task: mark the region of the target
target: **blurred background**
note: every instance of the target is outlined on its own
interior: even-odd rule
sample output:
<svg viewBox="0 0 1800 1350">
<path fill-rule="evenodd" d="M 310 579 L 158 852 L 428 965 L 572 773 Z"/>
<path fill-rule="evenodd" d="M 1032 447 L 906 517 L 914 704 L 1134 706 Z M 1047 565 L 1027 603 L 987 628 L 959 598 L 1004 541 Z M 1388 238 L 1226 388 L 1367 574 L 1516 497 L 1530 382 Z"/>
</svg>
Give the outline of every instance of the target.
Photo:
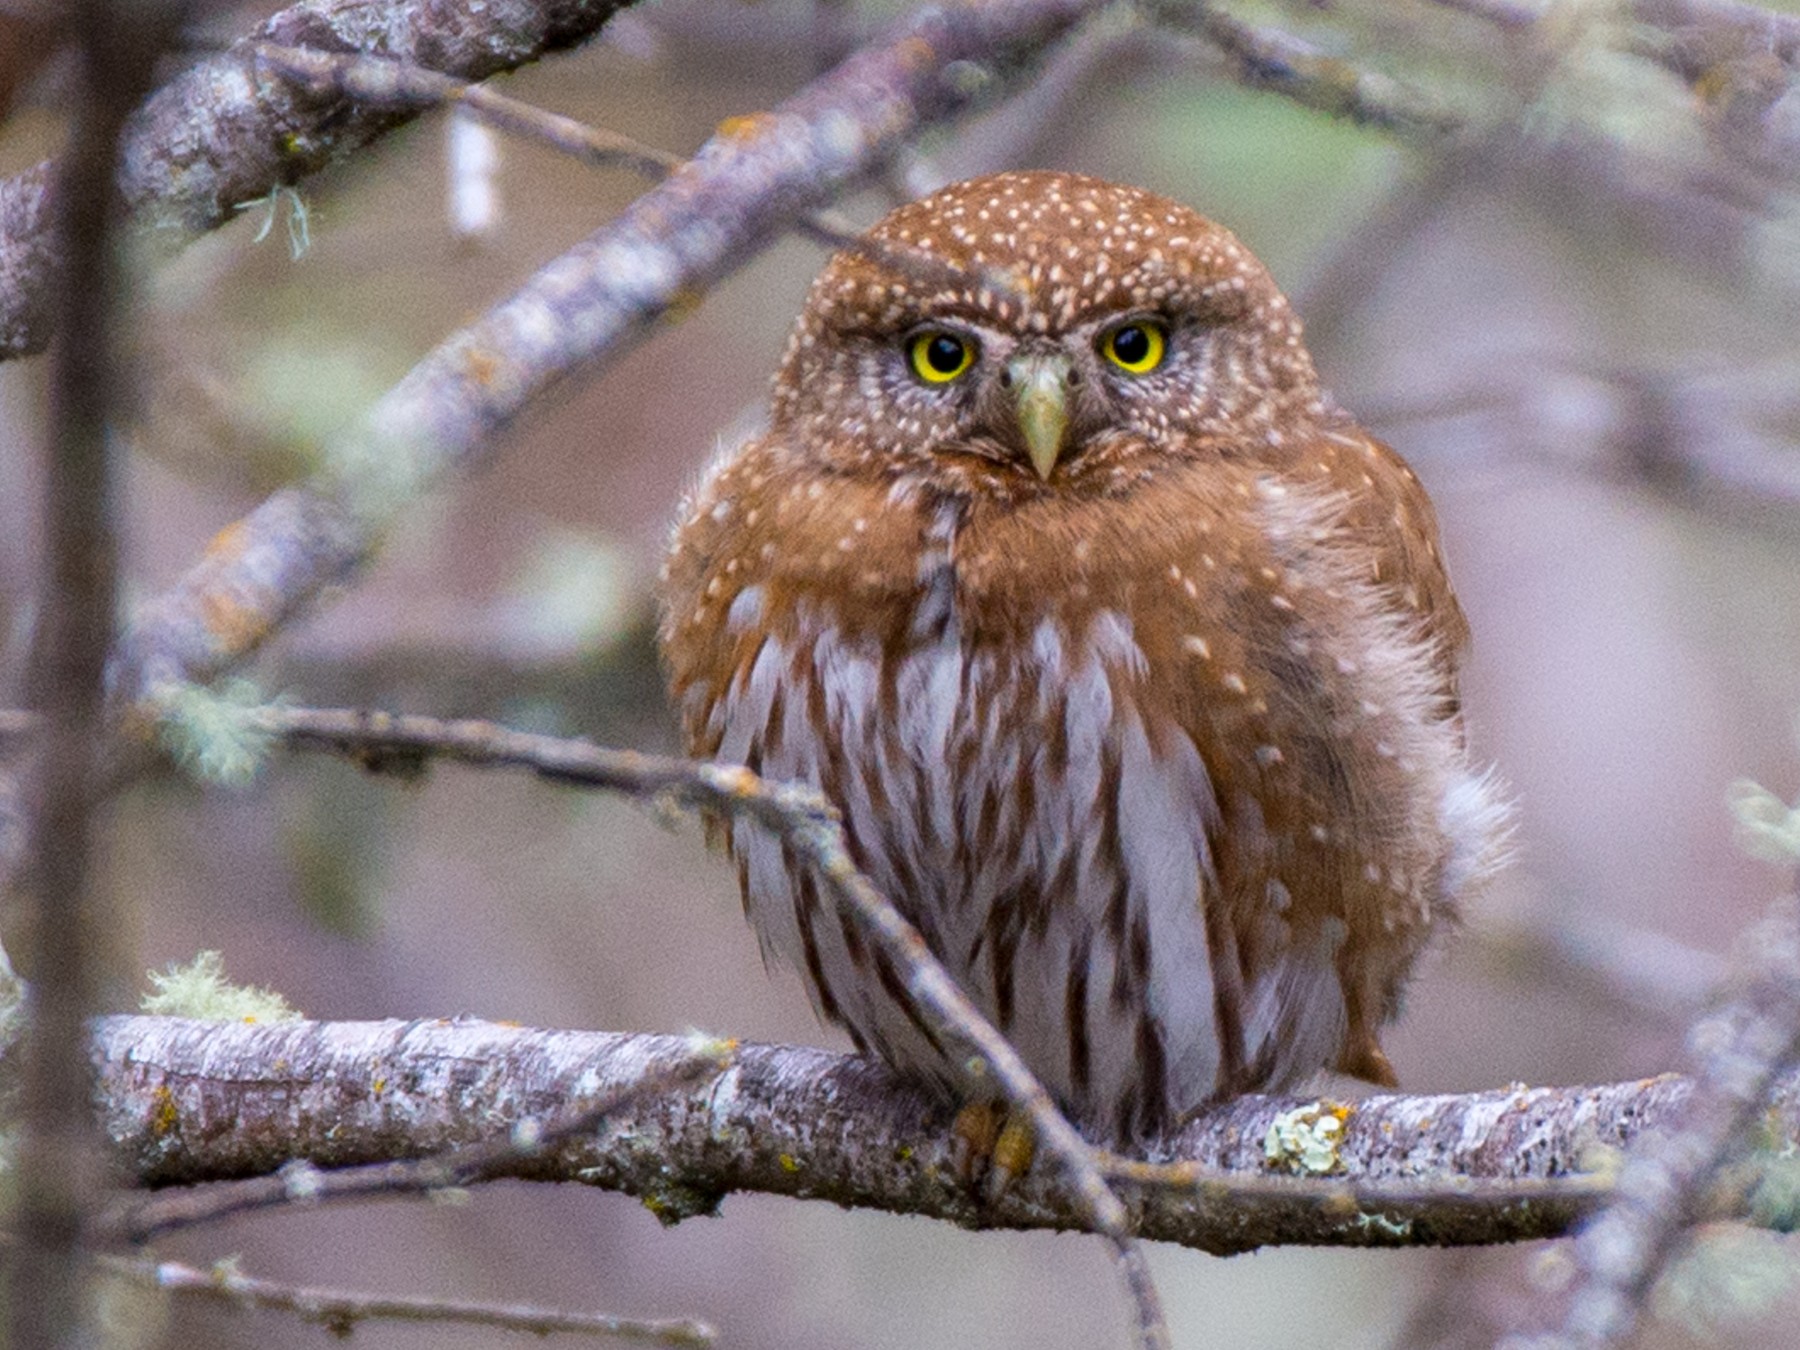
<svg viewBox="0 0 1800 1350">
<path fill-rule="evenodd" d="M 1685 1025 L 1785 876 L 1737 845 L 1727 789 L 1750 778 L 1790 801 L 1800 792 L 1800 345 L 1800 110 L 1774 43 L 1750 33 L 1649 26 L 1630 5 L 1564 4 L 1527 29 L 1531 4 L 1295 3 L 1232 6 L 1230 14 L 1368 73 L 1402 105 L 1453 112 L 1459 130 L 1362 128 L 1245 85 L 1185 5 L 1162 27 L 1120 11 L 1077 38 L 1031 91 L 934 136 L 844 210 L 870 223 L 901 193 L 1003 166 L 1065 167 L 1136 183 L 1187 202 L 1239 232 L 1296 300 L 1321 371 L 1342 402 L 1410 458 L 1432 491 L 1475 642 L 1465 699 L 1478 755 L 1497 764 L 1520 801 L 1517 861 L 1428 962 L 1388 1048 L 1409 1091 L 1626 1079 L 1682 1067 Z M 119 799 L 107 834 L 108 882 L 144 969 L 221 948 L 233 979 L 271 986 L 318 1019 L 474 1015 L 544 1026 L 679 1031 L 836 1046 L 788 972 L 765 975 L 725 862 L 643 809 L 506 776 L 441 769 L 411 788 L 334 763 L 279 758 L 248 788 L 204 790 L 171 771 Z M 788 240 L 752 262 L 598 378 L 568 382 L 495 446 L 486 469 L 420 503 L 361 582 L 280 637 L 249 674 L 301 702 L 485 717 L 652 751 L 675 748 L 650 641 L 650 587 L 678 500 L 718 443 L 751 425 L 822 250 Z M 458 232 L 447 209 L 447 119 L 433 115 L 195 244 L 141 278 L 142 377 L 124 498 L 130 588 L 143 597 L 173 582 L 217 530 L 311 464 L 318 445 L 437 342 L 627 204 L 643 186 L 512 139 L 497 144 L 497 217 L 482 232 Z M 167 1242 L 168 1254 L 202 1263 L 236 1252 L 247 1272 L 288 1281 L 710 1319 L 729 1347 L 1085 1347 L 1123 1343 L 1123 1303 L 1101 1244 L 1073 1237 L 965 1233 L 941 1224 L 745 1195 L 669 1231 L 626 1196 L 510 1184 L 480 1187 L 458 1208 L 405 1202 L 245 1218 Z M 1151 1253 L 1180 1346 L 1475 1346 L 1555 1287 L 1558 1254 L 1548 1246 L 1472 1252 L 1274 1252 L 1222 1261 L 1170 1247 Z M 666 1 L 625 11 L 595 44 L 498 83 L 508 93 L 686 155 L 724 118 L 776 104 L 903 5 Z M 1725 1231 L 1672 1284 L 1644 1345 L 1790 1346 L 1800 1300 L 1782 1238 Z M 44 362 L 0 365 L 0 691 L 15 701 L 34 576 Z M 280 1347 L 316 1344 L 322 1332 L 283 1317 L 177 1306 L 144 1343 Z M 0 174 L 28 167 L 60 143 L 53 65 L 0 126 Z M 369 1349 L 488 1344 L 493 1332 L 371 1325 L 356 1334 Z M 209 25 L 230 38 L 276 6 L 252 4 Z"/>
</svg>

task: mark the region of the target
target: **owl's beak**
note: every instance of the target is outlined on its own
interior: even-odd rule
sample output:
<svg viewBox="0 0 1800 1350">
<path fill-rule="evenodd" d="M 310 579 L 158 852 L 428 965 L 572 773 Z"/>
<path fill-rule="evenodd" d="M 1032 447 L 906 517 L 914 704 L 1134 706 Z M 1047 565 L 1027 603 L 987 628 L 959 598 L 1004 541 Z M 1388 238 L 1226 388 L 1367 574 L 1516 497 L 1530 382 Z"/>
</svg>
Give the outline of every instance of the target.
<svg viewBox="0 0 1800 1350">
<path fill-rule="evenodd" d="M 1018 355 L 1005 367 L 1017 402 L 1018 421 L 1032 464 L 1040 478 L 1048 481 L 1063 447 L 1069 422 L 1068 391 L 1071 362 L 1067 355 L 1053 354 Z"/>
</svg>

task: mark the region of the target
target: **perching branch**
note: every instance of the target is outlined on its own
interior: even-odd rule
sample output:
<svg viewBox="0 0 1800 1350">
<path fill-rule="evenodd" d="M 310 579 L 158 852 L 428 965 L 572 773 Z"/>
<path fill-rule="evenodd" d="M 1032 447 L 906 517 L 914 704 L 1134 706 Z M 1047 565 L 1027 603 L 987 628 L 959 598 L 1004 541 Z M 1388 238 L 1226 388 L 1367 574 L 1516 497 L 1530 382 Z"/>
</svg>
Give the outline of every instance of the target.
<svg viewBox="0 0 1800 1350">
<path fill-rule="evenodd" d="M 550 1120 L 571 1100 L 692 1062 L 692 1042 L 682 1037 L 528 1030 L 473 1021 L 235 1024 L 117 1016 L 95 1026 L 100 1112 L 120 1163 L 144 1185 L 169 1187 L 270 1173 L 295 1158 L 329 1169 L 415 1157 L 505 1134 L 520 1120 Z M 1194 1166 L 1189 1185 L 1172 1185 L 1166 1173 L 1135 1183 L 1132 1165 L 1115 1166 L 1137 1235 L 1223 1254 L 1282 1244 L 1387 1247 L 1510 1241 L 1561 1235 L 1610 1193 L 1605 1177 L 1582 1176 L 1606 1155 L 1677 1122 L 1693 1094 L 1689 1080 L 1670 1076 L 1600 1087 L 1511 1089 L 1459 1096 L 1378 1096 L 1347 1108 L 1330 1175 L 1302 1180 L 1273 1172 L 1263 1141 L 1294 1100 L 1249 1096 L 1210 1109 L 1152 1152 Z M 1084 1229 L 1077 1200 L 1056 1168 L 1036 1167 L 994 1203 L 978 1201 L 956 1175 L 946 1113 L 874 1060 L 802 1048 L 744 1045 L 719 1076 L 639 1098 L 595 1133 L 511 1162 L 501 1174 L 535 1180 L 577 1181 L 639 1195 L 665 1222 L 712 1211 L 729 1192 L 756 1191 L 935 1217 L 969 1227 Z M 1779 1083 L 1767 1123 L 1772 1151 L 1800 1142 L 1800 1077 Z M 173 1190 L 138 1201 L 120 1225 L 124 1235 L 157 1231 L 190 1197 Z"/>
</svg>

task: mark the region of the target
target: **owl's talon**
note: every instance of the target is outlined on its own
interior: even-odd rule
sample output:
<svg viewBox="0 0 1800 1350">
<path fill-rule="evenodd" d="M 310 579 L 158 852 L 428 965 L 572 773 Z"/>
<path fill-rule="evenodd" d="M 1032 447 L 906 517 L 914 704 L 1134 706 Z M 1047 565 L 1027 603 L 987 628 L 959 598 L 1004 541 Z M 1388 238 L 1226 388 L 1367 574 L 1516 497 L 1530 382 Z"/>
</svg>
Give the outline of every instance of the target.
<svg viewBox="0 0 1800 1350">
<path fill-rule="evenodd" d="M 1389 1089 L 1396 1089 L 1400 1086 L 1397 1072 L 1372 1031 L 1363 1028 L 1360 1034 L 1352 1036 L 1346 1043 L 1335 1066 L 1338 1072 Z"/>
<path fill-rule="evenodd" d="M 1007 1192 L 1013 1181 L 1029 1171 L 1035 1152 L 1035 1135 L 1029 1118 L 1016 1113 L 1007 1115 L 992 1149 L 991 1162 L 983 1190 L 984 1197 L 989 1204 L 997 1203 Z"/>
<path fill-rule="evenodd" d="M 1003 1103 L 975 1102 L 961 1107 L 952 1126 L 952 1152 L 958 1178 L 966 1188 L 977 1189 L 985 1201 L 992 1204 L 1002 1198 L 1015 1180 L 1029 1171 L 1035 1152 L 1035 1136 L 1028 1117 L 1010 1112 Z"/>
<path fill-rule="evenodd" d="M 970 1102 L 959 1110 L 952 1125 L 952 1157 L 958 1179 L 965 1187 L 972 1188 L 987 1169 L 993 1158 L 1002 1132 L 1003 1109 L 994 1102 Z"/>
</svg>

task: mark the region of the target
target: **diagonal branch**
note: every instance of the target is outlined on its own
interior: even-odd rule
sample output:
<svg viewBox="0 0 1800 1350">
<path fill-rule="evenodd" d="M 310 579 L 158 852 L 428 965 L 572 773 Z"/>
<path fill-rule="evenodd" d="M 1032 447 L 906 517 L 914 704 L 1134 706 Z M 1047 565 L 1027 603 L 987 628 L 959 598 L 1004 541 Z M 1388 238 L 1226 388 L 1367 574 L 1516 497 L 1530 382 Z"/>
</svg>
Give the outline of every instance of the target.
<svg viewBox="0 0 1800 1350">
<path fill-rule="evenodd" d="M 1747 1139 L 1764 1131 L 1772 1094 L 1779 1098 L 1800 1059 L 1800 918 L 1793 897 L 1779 900 L 1751 936 L 1756 967 L 1734 999 L 1698 1022 L 1689 1036 L 1700 1062 L 1695 1087 L 1667 1133 L 1648 1139 L 1627 1156 L 1619 1176 L 1616 1197 L 1580 1232 L 1573 1250 L 1578 1277 L 1563 1323 L 1556 1333 L 1508 1338 L 1511 1350 L 1597 1350 L 1626 1342 L 1636 1329 L 1653 1285 L 1687 1241 L 1689 1229 L 1718 1204 L 1718 1189 L 1744 1191 L 1745 1186 L 1719 1188 L 1721 1171 L 1747 1150 Z"/>
<path fill-rule="evenodd" d="M 698 156 L 594 235 L 542 269 L 512 297 L 443 343 L 326 451 L 338 472 L 310 486 L 283 490 L 219 537 L 200 564 L 145 612 L 126 644 L 115 683 L 122 698 L 136 700 L 161 681 L 209 678 L 237 662 L 329 585 L 342 581 L 373 551 L 384 529 L 439 477 L 468 467 L 499 431 L 559 378 L 620 356 L 657 321 L 751 258 L 802 215 L 871 172 L 921 127 L 969 111 L 992 82 L 967 78 L 972 65 L 1013 78 L 1106 0 L 992 0 L 925 11 L 770 113 L 729 121 Z"/>
<path fill-rule="evenodd" d="M 667 759 L 605 749 L 580 741 L 515 732 L 489 724 L 351 711 L 272 708 L 254 714 L 255 724 L 300 749 L 326 749 L 380 767 L 397 757 L 409 767 L 432 755 L 486 767 L 521 767 L 559 781 L 623 791 L 641 797 L 664 795 L 692 808 L 750 818 L 780 837 L 811 869 L 821 887 L 895 968 L 914 1004 L 947 1045 L 962 1047 L 985 1069 L 1011 1108 L 1029 1117 L 1038 1147 L 1064 1169 L 1082 1225 L 1112 1240 L 1136 1311 L 1139 1342 L 1150 1345 L 1166 1343 L 1159 1303 L 1142 1256 L 1129 1240 L 1129 1216 L 1082 1140 L 1010 1042 L 989 1023 L 928 949 L 921 935 L 853 864 L 836 814 L 815 794 L 800 788 L 768 783 L 744 768 Z"/>
</svg>

